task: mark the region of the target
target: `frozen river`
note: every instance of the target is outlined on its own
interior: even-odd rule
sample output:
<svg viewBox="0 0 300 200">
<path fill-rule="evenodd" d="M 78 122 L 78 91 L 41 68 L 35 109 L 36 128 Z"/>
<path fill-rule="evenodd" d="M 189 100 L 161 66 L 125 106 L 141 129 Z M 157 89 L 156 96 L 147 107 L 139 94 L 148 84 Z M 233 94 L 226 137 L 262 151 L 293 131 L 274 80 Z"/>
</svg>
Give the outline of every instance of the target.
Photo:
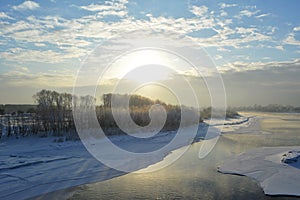
<svg viewBox="0 0 300 200">
<path fill-rule="evenodd" d="M 247 115 L 254 115 L 258 116 L 259 120 L 256 125 L 247 129 L 243 128 L 229 134 L 222 135 L 214 149 L 205 159 L 199 160 L 198 153 L 202 142 L 193 144 L 187 152 L 178 160 L 170 166 L 155 172 L 138 174 L 133 173 L 102 182 L 80 186 L 68 191 L 72 191 L 72 196 L 69 198 L 73 200 L 88 199 L 296 199 L 296 197 L 286 197 L 282 196 L 278 197 L 266 196 L 256 181 L 247 177 L 223 174 L 217 172 L 217 168 L 225 161 L 232 159 L 238 154 L 259 147 L 296 146 L 300 144 L 300 115 L 294 114 L 278 114 L 256 113 L 244 113 Z M 62 193 L 67 191 L 61 191 Z"/>
</svg>

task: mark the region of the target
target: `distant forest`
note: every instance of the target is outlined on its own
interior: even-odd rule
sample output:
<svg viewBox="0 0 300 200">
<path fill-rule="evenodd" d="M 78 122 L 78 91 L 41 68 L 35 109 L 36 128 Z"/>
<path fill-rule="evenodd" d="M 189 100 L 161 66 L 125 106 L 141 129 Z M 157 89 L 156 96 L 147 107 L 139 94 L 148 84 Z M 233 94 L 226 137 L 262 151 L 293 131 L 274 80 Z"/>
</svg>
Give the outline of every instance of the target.
<svg viewBox="0 0 300 200">
<path fill-rule="evenodd" d="M 182 122 L 184 127 L 194 123 L 188 120 L 181 122 L 181 112 L 187 113 L 191 116 L 200 116 L 196 109 L 191 107 L 167 104 L 159 100 L 152 100 L 143 96 L 135 95 L 105 94 L 101 97 L 103 104 L 101 105 L 95 105 L 96 99 L 91 96 L 83 96 L 79 97 L 66 93 L 59 93 L 55 91 L 47 90 L 42 90 L 34 95 L 33 97 L 37 105 L 4 105 L 0 106 L 0 137 L 6 136 L 8 137 L 13 136 L 17 137 L 31 135 L 38 135 L 42 137 L 47 137 L 48 135 L 61 136 L 65 136 L 70 139 L 78 138 L 72 112 L 72 104 L 78 108 L 96 108 L 96 114 L 98 121 L 105 133 L 109 135 L 114 134 L 122 134 L 113 118 L 111 100 L 113 97 L 119 101 L 115 106 L 119 112 L 118 114 L 122 116 L 125 104 L 121 103 L 129 99 L 130 116 L 137 125 L 144 126 L 150 123 L 149 110 L 152 105 L 158 104 L 163 105 L 166 111 L 167 118 L 162 131 L 172 130 L 176 130 Z M 198 122 L 202 122 L 202 119 L 198 117 Z"/>
<path fill-rule="evenodd" d="M 36 135 L 42 137 L 46 137 L 50 135 L 57 136 L 63 136 L 67 139 L 78 139 L 77 133 L 73 117 L 73 106 L 84 109 L 77 109 L 77 112 L 83 111 L 87 109 L 95 108 L 97 119 L 102 128 L 107 135 L 124 134 L 118 127 L 117 123 L 114 118 L 112 112 L 112 108 L 116 108 L 117 114 L 123 120 L 126 116 L 127 103 L 129 102 L 129 113 L 132 120 L 138 125 L 143 127 L 148 125 L 150 121 L 149 111 L 153 105 L 159 104 L 165 108 L 166 114 L 166 119 L 162 131 L 177 130 L 180 125 L 187 126 L 197 123 L 203 122 L 203 119 L 209 119 L 211 116 L 211 108 L 205 108 L 200 111 L 200 116 L 197 109 L 182 105 L 176 105 L 168 104 L 160 100 L 154 100 L 138 95 L 116 94 L 106 94 L 102 95 L 102 105 L 95 105 L 96 99 L 91 96 L 83 96 L 79 97 L 66 93 L 59 93 L 55 91 L 47 90 L 43 90 L 33 95 L 36 105 L 0 105 L 0 137 L 9 137 L 14 136 L 17 138 L 21 136 Z M 284 112 L 300 112 L 300 107 L 286 106 L 272 104 L 267 106 L 253 105 L 255 106 L 233 107 L 229 108 L 226 112 L 226 118 L 234 118 L 239 116 L 238 111 Z M 188 114 L 191 118 L 182 120 L 182 113 Z M 88 129 L 90 127 L 88 118 L 84 123 Z M 114 98 L 115 105 L 111 105 L 112 98 Z M 194 116 L 198 121 L 192 121 Z M 222 118 L 222 112 L 219 112 Z M 154 110 L 153 112 L 159 112 Z M 155 116 L 160 117 L 160 115 Z"/>
<path fill-rule="evenodd" d="M 0 115 L 8 114 L 19 113 L 32 113 L 36 111 L 37 105 L 24 104 L 3 104 L 1 105 L 0 103 Z"/>
<path fill-rule="evenodd" d="M 205 108 L 200 111 L 195 108 L 182 105 L 176 105 L 168 104 L 160 100 L 154 100 L 138 95 L 116 94 L 103 94 L 101 98 L 103 103 L 100 105 L 95 105 L 96 99 L 91 96 L 76 96 L 66 93 L 59 93 L 55 91 L 47 90 L 43 90 L 34 94 L 33 98 L 36 104 L 34 105 L 0 105 L 0 137 L 9 137 L 14 136 L 17 138 L 30 135 L 37 135 L 41 137 L 46 137 L 50 135 L 57 136 L 63 136 L 68 140 L 78 139 L 77 133 L 72 112 L 74 107 L 76 112 L 84 112 L 88 109 L 95 110 L 97 119 L 102 128 L 107 135 L 124 134 L 118 127 L 112 113 L 112 108 L 115 108 L 117 115 L 123 119 L 126 117 L 126 111 L 129 101 L 129 111 L 131 119 L 138 125 L 144 127 L 150 123 L 150 115 L 149 111 L 153 105 L 159 105 L 163 106 L 166 112 L 166 119 L 156 120 L 157 123 L 165 121 L 162 131 L 177 130 L 180 125 L 187 126 L 197 123 L 203 122 L 203 119 L 207 119 L 211 118 L 211 108 Z M 230 118 L 239 117 L 238 113 L 234 111 L 226 110 L 226 117 Z M 87 128 L 91 127 L 89 119 L 83 118 L 83 125 Z M 161 113 L 157 113 L 156 117 L 161 117 Z M 115 105 L 110 104 L 114 98 Z M 222 112 L 216 112 L 222 117 Z M 160 112 L 155 109 L 151 112 Z M 182 117 L 182 114 L 189 117 Z"/>
<path fill-rule="evenodd" d="M 267 112 L 272 112 L 289 113 L 300 113 L 300 107 L 295 107 L 288 105 L 270 104 L 265 106 L 254 104 L 256 105 L 251 106 L 247 106 L 233 107 L 229 107 L 229 110 L 238 111 L 250 111 Z"/>
</svg>

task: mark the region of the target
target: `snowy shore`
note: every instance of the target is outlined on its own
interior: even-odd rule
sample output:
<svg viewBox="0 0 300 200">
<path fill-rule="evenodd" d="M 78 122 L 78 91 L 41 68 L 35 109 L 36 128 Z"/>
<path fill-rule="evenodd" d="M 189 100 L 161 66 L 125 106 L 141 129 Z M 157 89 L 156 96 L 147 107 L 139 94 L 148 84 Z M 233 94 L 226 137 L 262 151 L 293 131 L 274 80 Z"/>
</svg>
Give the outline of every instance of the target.
<svg viewBox="0 0 300 200">
<path fill-rule="evenodd" d="M 218 170 L 223 173 L 230 174 L 244 175 L 252 178 L 258 181 L 260 185 L 263 189 L 265 194 L 272 195 L 285 195 L 300 196 L 300 146 L 296 146 L 292 147 L 267 147 L 255 149 L 249 151 L 245 153 L 241 154 L 234 159 L 224 163 L 222 165 Z"/>
<path fill-rule="evenodd" d="M 121 172 L 110 168 L 104 165 L 94 158 L 85 148 L 81 141 L 68 141 L 59 143 L 54 141 L 54 137 L 43 138 L 31 137 L 19 138 L 21 139 L 9 138 L 0 140 L 0 199 L 25 199 L 51 192 L 84 184 L 102 181 L 125 174 L 125 172 Z M 147 145 L 154 149 L 168 143 L 174 136 L 175 132 L 170 131 L 162 133 L 150 140 L 146 140 L 145 144 L 140 142 L 137 148 Z M 130 147 L 135 145 L 122 136 L 115 136 L 111 139 L 117 144 L 124 147 L 126 146 Z M 195 139 L 195 142 L 202 140 L 207 132 L 208 125 L 204 123 L 199 124 L 198 132 Z M 242 117 L 238 119 L 229 119 L 225 121 L 227 127 L 233 126 L 233 124 L 237 124 L 242 127 L 246 123 L 247 119 Z M 140 163 L 139 169 L 161 161 L 169 152 L 175 149 L 171 149 L 163 154 L 146 163 Z M 213 126 L 211 131 L 217 131 L 222 126 L 215 121 L 209 121 Z M 189 144 L 188 141 L 182 141 L 177 144 L 176 149 Z"/>
<path fill-rule="evenodd" d="M 218 168 L 218 171 L 225 174 L 229 174 L 246 176 L 255 179 L 259 183 L 265 194 L 270 195 L 300 196 L 300 146 L 289 146 L 283 147 L 264 147 L 250 150 L 235 157 L 235 158 L 224 163 Z M 236 131 L 229 131 L 226 133 L 243 134 L 267 134 L 261 130 L 259 121 L 260 117 L 254 117 L 249 120 L 249 126 L 242 127 Z"/>
</svg>

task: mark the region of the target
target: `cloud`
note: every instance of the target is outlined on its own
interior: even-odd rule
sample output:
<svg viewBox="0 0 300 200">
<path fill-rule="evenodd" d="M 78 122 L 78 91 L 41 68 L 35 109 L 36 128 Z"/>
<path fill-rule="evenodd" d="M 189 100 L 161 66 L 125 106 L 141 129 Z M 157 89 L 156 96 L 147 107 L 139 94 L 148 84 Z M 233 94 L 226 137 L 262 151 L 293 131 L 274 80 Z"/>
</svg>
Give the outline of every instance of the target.
<svg viewBox="0 0 300 200">
<path fill-rule="evenodd" d="M 39 4 L 33 1 L 24 1 L 23 3 L 17 6 L 13 6 L 13 9 L 16 10 L 20 11 L 25 10 L 32 10 L 36 9 L 40 7 Z"/>
<path fill-rule="evenodd" d="M 270 26 L 269 26 L 265 29 L 267 30 L 269 35 L 273 35 L 278 29 L 278 27 Z"/>
<path fill-rule="evenodd" d="M 264 104 L 262 105 L 275 104 L 273 103 L 286 105 L 289 104 L 299 106 L 300 90 L 300 85 L 299 78 L 300 70 L 299 65 L 295 65 L 289 66 L 289 62 L 282 64 L 282 67 L 276 67 L 256 70 L 222 74 L 222 76 L 226 89 L 228 104 L 235 106 L 239 105 L 243 105 Z"/>
<path fill-rule="evenodd" d="M 232 51 L 223 47 L 219 47 L 218 46 L 217 51 L 222 52 L 230 52 Z"/>
<path fill-rule="evenodd" d="M 97 17 L 100 18 L 102 18 L 106 16 L 116 16 L 121 17 L 121 18 L 126 16 L 128 14 L 127 11 L 122 10 L 118 11 L 110 10 L 112 11 L 102 11 L 97 13 Z"/>
<path fill-rule="evenodd" d="M 228 13 L 223 10 L 221 10 L 220 15 L 221 16 L 223 17 L 228 16 Z"/>
<path fill-rule="evenodd" d="M 260 19 L 266 17 L 270 15 L 270 13 L 265 13 L 267 14 L 263 14 L 256 16 L 255 17 L 255 18 Z"/>
<path fill-rule="evenodd" d="M 250 17 L 260 12 L 259 10 L 254 11 L 246 10 L 242 10 L 241 12 L 240 10 L 239 16 L 242 17 L 243 16 Z"/>
<path fill-rule="evenodd" d="M 19 48 L 12 48 L 10 49 L 9 49 L 5 52 L 0 52 L 0 57 L 1 57 L 8 61 L 19 62 L 29 62 L 50 63 L 61 63 L 65 62 L 66 59 L 70 59 L 79 57 L 79 55 L 75 52 L 69 53 L 59 52 L 51 50 L 43 50 L 45 51 L 37 50 L 30 50 Z"/>
<path fill-rule="evenodd" d="M 34 43 L 35 46 L 40 47 L 45 47 L 47 45 L 44 43 Z"/>
<path fill-rule="evenodd" d="M 253 42 L 272 41 L 271 35 L 265 34 L 266 27 L 254 27 L 250 26 L 246 27 L 234 25 L 236 19 L 232 18 L 231 12 L 222 14 L 219 12 L 214 13 L 209 11 L 208 7 L 204 6 L 192 6 L 188 8 L 195 16 L 178 18 L 163 16 L 154 16 L 148 13 L 147 18 L 143 19 L 134 18 L 128 15 L 128 10 L 126 6 L 128 2 L 119 0 L 120 1 L 107 1 L 102 4 L 87 4 L 76 8 L 92 12 L 78 18 L 65 18 L 58 16 L 30 16 L 21 20 L 4 24 L 0 24 L 0 32 L 6 41 L 15 41 L 23 48 L 18 50 L 9 48 L 0 54 L 6 60 L 11 61 L 24 59 L 23 62 L 37 62 L 56 63 L 69 61 L 69 59 L 81 59 L 102 41 L 113 37 L 121 33 L 139 30 L 144 31 L 150 34 L 157 33 L 163 34 L 173 32 L 180 36 L 192 39 L 195 43 L 205 47 L 216 47 L 218 51 L 229 52 L 233 49 L 250 48 L 254 46 Z M 209 36 L 195 35 L 206 29 L 214 30 L 216 34 Z M 121 18 L 111 21 L 107 21 L 103 18 L 110 15 L 118 16 Z M 225 8 L 237 6 L 234 4 L 220 4 L 220 7 Z M 250 12 L 254 13 L 260 11 L 251 11 L 255 8 L 249 8 Z M 254 15 L 243 12 L 247 15 Z M 72 10 L 76 7 L 72 5 Z M 36 48 L 31 48 L 33 44 Z"/>
<path fill-rule="evenodd" d="M 45 88 L 62 87 L 73 86 L 73 85 L 75 78 L 75 71 L 71 71 L 51 72 L 42 72 L 32 73 L 28 68 L 20 66 L 18 66 L 7 72 L 6 73 L 0 74 L 0 82 L 2 85 L 13 86 L 20 86 L 24 87 L 25 86 L 30 87 Z"/>
<path fill-rule="evenodd" d="M 73 76 L 63 77 L 67 74 L 73 74 L 73 72 L 60 73 L 53 71 L 49 71 L 49 66 L 63 65 L 67 68 L 79 64 L 78 60 L 83 58 L 101 42 L 123 33 L 139 30 L 148 39 L 148 35 L 166 35 L 173 32 L 169 37 L 178 36 L 182 38 L 188 37 L 194 42 L 195 46 L 207 48 L 209 52 L 216 52 L 212 56 L 219 65 L 218 69 L 225 75 L 237 73 L 259 71 L 295 66 L 300 66 L 299 61 L 271 62 L 276 54 L 272 54 L 273 50 L 278 53 L 276 49 L 285 51 L 286 57 L 290 56 L 289 47 L 285 44 L 300 45 L 300 41 L 296 39 L 296 31 L 300 31 L 300 27 L 294 27 L 293 32 L 282 41 L 273 41 L 279 37 L 273 33 L 281 31 L 276 27 L 269 26 L 273 22 L 256 23 L 271 14 L 264 14 L 254 7 L 247 7 L 235 4 L 219 4 L 218 10 L 214 11 L 205 6 L 193 6 L 186 8 L 192 13 L 186 17 L 173 17 L 167 14 L 159 16 L 147 12 L 147 17 L 141 17 L 131 16 L 127 6 L 128 1 L 106 1 L 102 4 L 98 3 L 69 7 L 70 11 L 81 12 L 77 17 L 65 18 L 54 14 L 50 12 L 44 15 L 15 16 L 17 20 L 6 20 L 11 18 L 7 12 L 0 12 L 0 27 L 0 44 L 4 44 L 0 52 L 1 62 L 10 67 L 12 63 L 23 64 L 29 67 L 39 65 L 42 72 L 32 72 L 27 68 L 15 68 L 8 73 L 0 75 L 1 83 L 7 83 L 19 86 L 26 85 L 31 86 L 36 84 L 45 87 L 72 85 Z M 16 10 L 36 9 L 40 5 L 32 1 L 26 1 L 20 5 L 12 7 Z M 268 50 L 265 55 L 255 54 L 256 49 L 264 49 Z M 257 59 L 261 56 L 261 62 L 251 62 L 248 57 Z M 119 45 L 109 47 L 113 51 L 118 51 Z M 213 30 L 214 34 L 205 35 L 209 30 Z M 187 71 L 184 75 L 192 75 Z M 117 17 L 109 20 L 112 15 Z M 233 60 L 237 62 L 224 63 Z"/>
<path fill-rule="evenodd" d="M 294 26 L 293 31 L 300 31 L 300 26 L 296 27 L 295 28 Z"/>
<path fill-rule="evenodd" d="M 219 60 L 223 58 L 223 56 L 221 55 L 217 55 L 213 58 L 216 60 Z"/>
<path fill-rule="evenodd" d="M 295 40 L 295 36 L 294 33 L 290 33 L 287 38 L 283 41 L 285 44 L 293 45 L 300 46 L 300 41 L 296 39 Z"/>
<path fill-rule="evenodd" d="M 234 7 L 239 6 L 236 4 L 229 4 L 221 3 L 219 4 L 220 8 L 225 9 L 223 8 Z"/>
<path fill-rule="evenodd" d="M 4 12 L 0 12 L 0 20 L 2 17 L 2 19 L 6 18 L 9 19 L 13 19 L 13 18 L 9 16 Z"/>
<path fill-rule="evenodd" d="M 82 6 L 79 8 L 90 11 L 95 12 L 104 11 L 111 10 L 114 8 L 110 5 L 103 5 L 95 4 L 91 4 L 86 6 Z"/>
<path fill-rule="evenodd" d="M 280 61 L 260 62 L 243 62 L 239 61 L 225 64 L 226 65 L 220 66 L 219 65 L 218 70 L 222 73 L 226 74 L 227 73 L 231 73 L 242 72 L 258 70 L 267 70 L 277 68 L 283 68 L 296 67 L 300 67 L 300 59 L 294 59 L 296 60 L 288 61 Z"/>
<path fill-rule="evenodd" d="M 198 16 L 202 16 L 206 14 L 207 14 L 208 8 L 209 7 L 203 6 L 192 6 L 191 10 L 189 11 L 191 12 L 195 15 Z"/>
<path fill-rule="evenodd" d="M 279 45 L 274 47 L 277 49 L 283 51 L 285 50 L 284 47 L 285 46 Z"/>
<path fill-rule="evenodd" d="M 252 46 L 250 45 L 246 45 L 251 42 L 255 42 L 270 41 L 271 37 L 262 33 L 260 33 L 258 29 L 255 28 L 237 27 L 235 29 L 227 27 L 223 27 L 223 29 L 215 29 L 218 34 L 208 38 L 202 38 L 190 37 L 192 40 L 205 47 L 232 47 L 238 49 L 245 48 L 249 48 Z"/>
<path fill-rule="evenodd" d="M 112 2 L 106 0 L 104 4 L 91 4 L 84 6 L 80 6 L 79 8 L 89 11 L 93 12 L 97 12 L 97 17 L 102 18 L 106 16 L 115 16 L 124 17 L 127 15 L 126 4 L 129 2 L 126 0 L 121 0 Z"/>
</svg>

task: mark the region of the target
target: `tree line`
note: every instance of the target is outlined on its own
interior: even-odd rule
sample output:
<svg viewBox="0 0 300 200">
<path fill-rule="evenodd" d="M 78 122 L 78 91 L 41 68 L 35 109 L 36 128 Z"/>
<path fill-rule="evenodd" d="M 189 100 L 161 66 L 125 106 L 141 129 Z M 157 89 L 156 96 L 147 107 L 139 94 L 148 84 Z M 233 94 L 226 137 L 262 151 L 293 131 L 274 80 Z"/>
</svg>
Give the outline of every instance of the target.
<svg viewBox="0 0 300 200">
<path fill-rule="evenodd" d="M 70 134 L 75 132 L 75 128 L 72 115 L 72 95 L 67 93 L 59 93 L 55 91 L 47 90 L 42 90 L 36 93 L 33 98 L 37 105 L 29 107 L 27 111 L 28 112 L 20 111 L 9 113 L 2 113 L 0 120 L 0 124 L 1 132 L 0 136 L 8 136 L 6 137 L 14 136 L 17 138 L 21 136 L 36 135 L 43 137 L 45 137 L 51 134 L 55 136 L 60 136 L 66 133 Z M 20 106 L 16 106 L 18 109 Z M 21 106 L 23 108 L 25 106 Z"/>
<path fill-rule="evenodd" d="M 239 111 L 251 111 L 268 112 L 279 112 L 284 113 L 282 112 L 293 113 L 299 113 L 300 111 L 300 107 L 296 107 L 289 105 L 271 104 L 263 106 L 264 105 L 258 105 L 256 104 L 252 106 L 247 106 L 233 107 L 229 108 L 232 110 Z"/>
<path fill-rule="evenodd" d="M 121 118 L 125 119 L 127 110 L 129 107 L 130 118 L 139 126 L 147 126 L 151 120 L 149 112 L 153 105 L 159 105 L 164 107 L 166 113 L 166 117 L 164 125 L 161 131 L 177 130 L 180 125 L 186 126 L 201 122 L 197 109 L 191 107 L 176 105 L 168 104 L 159 100 L 154 100 L 138 95 L 116 94 L 110 94 L 104 94 L 102 97 L 103 104 L 96 108 L 97 117 L 100 124 L 104 129 L 107 134 L 123 133 L 119 129 L 118 131 L 118 126 L 115 120 L 112 112 L 112 108 L 114 108 L 117 115 Z M 152 109 L 153 115 L 154 116 L 160 117 L 159 110 Z M 193 120 L 197 118 L 197 121 Z M 129 129 L 132 127 L 126 127 Z M 126 123 L 122 125 L 126 125 Z"/>
<path fill-rule="evenodd" d="M 145 126 L 149 124 L 151 119 L 149 113 L 151 106 L 158 104 L 164 107 L 166 114 L 166 121 L 163 127 L 163 131 L 168 130 L 176 130 L 180 124 L 186 126 L 196 123 L 191 119 L 198 116 L 198 111 L 194 108 L 183 106 L 167 104 L 159 100 L 154 100 L 138 95 L 116 94 L 106 94 L 102 95 L 102 104 L 97 106 L 95 105 L 96 99 L 90 95 L 77 97 L 67 93 L 61 93 L 50 90 L 41 90 L 34 95 L 33 98 L 36 103 L 36 107 L 28 112 L 15 112 L 10 114 L 0 113 L 0 128 L 1 132 L 0 136 L 15 136 L 17 137 L 31 135 L 38 135 L 42 137 L 47 137 L 48 135 L 61 136 L 67 136 L 71 138 L 78 138 L 74 121 L 72 107 L 76 110 L 95 108 L 97 119 L 106 134 L 122 134 L 122 131 L 118 129 L 118 127 L 112 112 L 112 107 L 116 110 L 118 115 L 122 118 L 126 118 L 125 111 L 129 105 L 129 110 L 130 116 L 135 123 L 140 126 Z M 183 113 L 186 116 L 190 116 L 190 118 L 185 117 L 185 121 L 181 119 Z M 89 119 L 86 119 L 86 127 L 89 128 Z M 197 118 L 197 124 L 202 120 Z M 114 102 L 113 106 L 111 102 Z"/>
</svg>

